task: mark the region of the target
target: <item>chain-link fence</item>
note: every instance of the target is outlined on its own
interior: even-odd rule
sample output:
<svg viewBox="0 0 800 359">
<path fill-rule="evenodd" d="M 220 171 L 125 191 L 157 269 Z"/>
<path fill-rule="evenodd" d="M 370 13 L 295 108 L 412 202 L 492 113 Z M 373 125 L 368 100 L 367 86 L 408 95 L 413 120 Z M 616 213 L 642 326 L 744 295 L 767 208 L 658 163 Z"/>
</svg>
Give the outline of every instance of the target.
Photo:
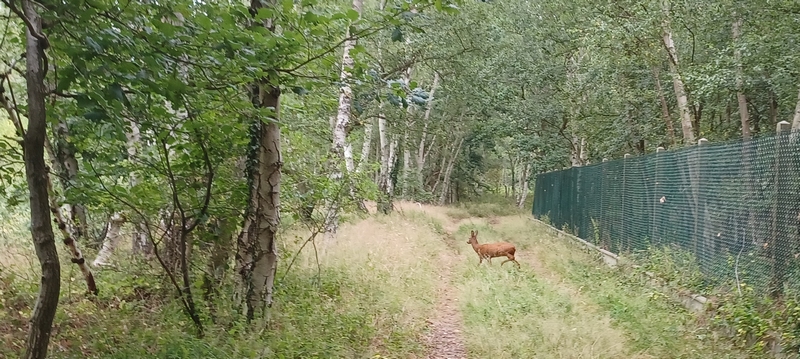
<svg viewBox="0 0 800 359">
<path fill-rule="evenodd" d="M 783 122 L 779 135 L 713 145 L 702 140 L 698 145 L 675 151 L 666 151 L 537 175 L 533 208 L 533 215 L 612 252 L 630 254 L 654 248 L 671 248 L 693 256 L 692 265 L 698 267 L 707 286 L 739 286 L 745 283 L 761 293 L 781 294 L 786 290 L 800 291 L 800 156 L 800 133 L 788 134 L 788 123 Z"/>
</svg>

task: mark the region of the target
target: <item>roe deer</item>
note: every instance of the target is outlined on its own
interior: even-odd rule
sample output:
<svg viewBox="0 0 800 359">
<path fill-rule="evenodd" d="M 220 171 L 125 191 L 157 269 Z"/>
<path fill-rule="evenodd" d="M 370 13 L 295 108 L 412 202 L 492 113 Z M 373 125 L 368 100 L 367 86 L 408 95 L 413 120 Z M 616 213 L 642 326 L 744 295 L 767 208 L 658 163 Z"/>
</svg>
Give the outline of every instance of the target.
<svg viewBox="0 0 800 359">
<path fill-rule="evenodd" d="M 479 255 L 479 266 L 485 258 L 491 266 L 491 258 L 498 257 L 507 257 L 507 259 L 500 264 L 502 265 L 510 261 L 515 263 L 520 268 L 520 264 L 515 259 L 515 252 L 516 250 L 514 245 L 510 243 L 504 242 L 481 244 L 477 242 L 478 231 L 471 231 L 471 236 L 467 243 L 467 244 L 471 244 L 476 253 Z"/>
</svg>

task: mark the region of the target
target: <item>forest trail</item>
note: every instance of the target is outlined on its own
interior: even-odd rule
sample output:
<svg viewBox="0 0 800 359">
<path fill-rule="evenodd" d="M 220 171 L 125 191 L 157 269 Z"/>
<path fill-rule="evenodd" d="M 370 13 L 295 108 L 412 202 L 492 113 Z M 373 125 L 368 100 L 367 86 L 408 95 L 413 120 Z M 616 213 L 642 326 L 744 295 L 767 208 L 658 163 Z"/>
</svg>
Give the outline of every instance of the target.
<svg viewBox="0 0 800 359">
<path fill-rule="evenodd" d="M 524 216 L 495 217 L 485 218 L 455 216 L 446 208 L 404 203 L 399 206 L 400 212 L 419 211 L 440 222 L 444 233 L 443 239 L 451 251 L 440 254 L 440 286 L 437 291 L 437 310 L 429 322 L 431 329 L 428 337 L 429 359 L 450 359 L 472 357 L 542 357 L 596 358 L 637 357 L 628 355 L 623 333 L 613 327 L 607 314 L 602 312 L 580 293 L 580 289 L 572 286 L 565 281 L 536 254 L 541 249 L 523 239 L 520 224 L 526 225 Z M 535 308 L 538 298 L 520 298 L 529 303 L 520 303 L 511 298 L 491 295 L 492 298 L 475 298 L 472 290 L 479 287 L 495 294 L 502 292 L 492 288 L 509 289 L 504 285 L 487 279 L 484 275 L 520 273 L 512 265 L 501 267 L 496 260 L 491 267 L 486 264 L 478 265 L 478 258 L 466 241 L 466 233 L 473 229 L 480 229 L 479 242 L 484 243 L 502 240 L 515 243 L 518 249 L 517 256 L 523 267 L 520 285 L 531 286 L 527 282 L 531 280 L 540 282 L 546 292 L 553 293 L 562 300 L 559 304 L 562 308 L 572 308 L 569 314 L 547 309 L 546 303 L 541 303 L 540 308 Z M 492 318 L 465 326 L 461 310 L 473 311 L 484 306 L 502 307 L 506 304 L 534 305 L 532 312 L 540 314 L 530 323 L 547 329 L 536 339 L 537 333 L 526 328 L 515 328 L 514 324 L 503 327 L 491 323 Z M 540 344 L 519 348 L 513 344 L 506 348 L 494 345 L 506 335 L 515 336 L 527 336 Z M 464 276 L 464 271 L 478 276 L 472 284 L 459 283 L 455 278 Z M 464 345 L 470 338 L 477 339 L 483 337 L 489 340 L 469 349 Z M 531 313 L 518 313 L 518 316 L 531 317 Z M 476 313 L 466 313 L 472 317 Z"/>
<path fill-rule="evenodd" d="M 455 274 L 453 269 L 458 266 L 459 256 L 459 242 L 454 236 L 462 221 L 454 220 L 446 215 L 441 208 L 413 203 L 402 202 L 397 204 L 397 208 L 403 213 L 410 211 L 419 211 L 440 222 L 444 231 L 442 239 L 449 249 L 438 254 L 438 261 L 440 265 L 439 280 L 435 295 L 436 303 L 434 312 L 427 322 L 430 326 L 430 330 L 425 339 L 427 350 L 426 359 L 464 359 L 468 357 L 463 335 L 463 321 L 458 301 L 458 292 L 453 282 Z"/>
<path fill-rule="evenodd" d="M 717 340 L 700 340 L 703 328 L 697 328 L 690 316 L 674 303 L 654 295 L 652 288 L 627 283 L 600 261 L 568 240 L 554 236 L 543 225 L 533 222 L 527 214 L 495 216 L 461 208 L 449 208 L 402 202 L 397 204 L 398 212 L 405 217 L 425 215 L 437 229 L 448 248 L 447 252 L 438 254 L 438 282 L 435 310 L 428 319 L 427 349 L 426 358 L 636 358 L 686 358 L 701 353 L 722 358 L 741 358 Z M 470 230 L 479 230 L 479 243 L 507 241 L 516 245 L 521 268 L 484 263 L 479 266 L 477 256 L 467 242 Z"/>
</svg>

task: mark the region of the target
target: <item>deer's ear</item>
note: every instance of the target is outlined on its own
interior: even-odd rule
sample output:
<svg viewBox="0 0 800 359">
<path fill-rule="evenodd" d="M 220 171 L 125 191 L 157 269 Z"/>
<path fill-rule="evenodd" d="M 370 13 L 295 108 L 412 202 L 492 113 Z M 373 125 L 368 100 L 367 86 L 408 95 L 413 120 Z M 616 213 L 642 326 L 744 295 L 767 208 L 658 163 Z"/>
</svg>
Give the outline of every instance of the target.
<svg viewBox="0 0 800 359">
<path fill-rule="evenodd" d="M 472 235 L 470 236 L 474 236 L 475 234 L 475 232 L 471 230 L 470 234 Z"/>
<path fill-rule="evenodd" d="M 476 230 L 474 234 L 476 237 L 478 235 L 478 231 Z"/>
</svg>

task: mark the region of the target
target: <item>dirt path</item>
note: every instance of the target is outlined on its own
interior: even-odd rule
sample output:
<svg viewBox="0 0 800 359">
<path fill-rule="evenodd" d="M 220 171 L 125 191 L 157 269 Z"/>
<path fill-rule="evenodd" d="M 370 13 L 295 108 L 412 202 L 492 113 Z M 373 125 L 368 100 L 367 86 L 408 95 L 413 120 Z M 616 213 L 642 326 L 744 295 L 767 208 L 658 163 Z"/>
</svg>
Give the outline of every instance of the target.
<svg viewBox="0 0 800 359">
<path fill-rule="evenodd" d="M 553 294 L 553 298 L 559 299 L 575 310 L 567 314 L 559 314 L 559 308 L 537 300 L 532 296 L 529 303 L 544 310 L 543 314 L 530 318 L 530 325 L 547 328 L 535 342 L 540 343 L 549 353 L 536 353 L 537 358 L 553 355 L 568 357 L 610 358 L 626 356 L 626 345 L 623 332 L 611 325 L 610 317 L 599 308 L 578 288 L 569 284 L 551 266 L 560 260 L 538 243 L 530 243 L 527 248 L 518 250 L 518 258 L 524 267 L 532 269 L 531 278 L 538 278 L 545 290 Z M 420 210 L 439 220 L 446 234 L 444 239 L 451 251 L 440 254 L 441 267 L 440 284 L 437 294 L 437 312 L 430 321 L 431 329 L 427 341 L 429 350 L 427 358 L 467 358 L 464 337 L 474 337 L 476 333 L 465 332 L 458 298 L 461 294 L 452 280 L 455 274 L 451 268 L 458 268 L 458 261 L 464 261 L 463 253 L 466 239 L 462 241 L 452 235 L 458 231 L 460 226 L 466 224 L 478 227 L 488 226 L 496 232 L 495 240 L 503 239 L 519 244 L 527 239 L 520 238 L 525 231 L 516 229 L 524 220 L 514 218 L 478 218 L 470 217 L 457 220 L 448 216 L 439 209 L 422 206 L 411 210 Z M 506 335 L 515 336 L 504 328 Z M 528 335 L 538 336 L 532 330 Z M 492 270 L 487 267 L 484 271 L 488 273 Z M 564 345 L 573 347 L 565 350 Z M 484 354 L 490 353 L 478 349 Z M 534 355 L 529 351 L 526 355 Z"/>
<path fill-rule="evenodd" d="M 463 328 L 462 319 L 458 303 L 457 293 L 452 284 L 452 270 L 446 269 L 440 273 L 440 284 L 437 290 L 437 303 L 434 317 L 429 320 L 431 330 L 426 339 L 428 350 L 427 359 L 467 359 L 467 354 L 462 334 Z M 442 253 L 439 258 L 443 268 L 452 268 L 450 264 L 453 260 L 453 255 L 449 253 Z"/>
<path fill-rule="evenodd" d="M 400 206 L 401 210 L 410 211 L 420 211 L 440 220 L 445 233 L 442 239 L 447 245 L 449 251 L 439 253 L 439 285 L 436 291 L 436 307 L 433 315 L 428 321 L 430 331 L 425 339 L 428 353 L 426 359 L 467 359 L 467 354 L 463 334 L 463 323 L 458 300 L 458 292 L 453 283 L 453 269 L 458 260 L 457 240 L 453 235 L 458 229 L 462 221 L 453 220 L 445 216 L 440 211 L 432 210 L 430 206 L 421 206 L 409 203 L 402 203 Z"/>
</svg>

